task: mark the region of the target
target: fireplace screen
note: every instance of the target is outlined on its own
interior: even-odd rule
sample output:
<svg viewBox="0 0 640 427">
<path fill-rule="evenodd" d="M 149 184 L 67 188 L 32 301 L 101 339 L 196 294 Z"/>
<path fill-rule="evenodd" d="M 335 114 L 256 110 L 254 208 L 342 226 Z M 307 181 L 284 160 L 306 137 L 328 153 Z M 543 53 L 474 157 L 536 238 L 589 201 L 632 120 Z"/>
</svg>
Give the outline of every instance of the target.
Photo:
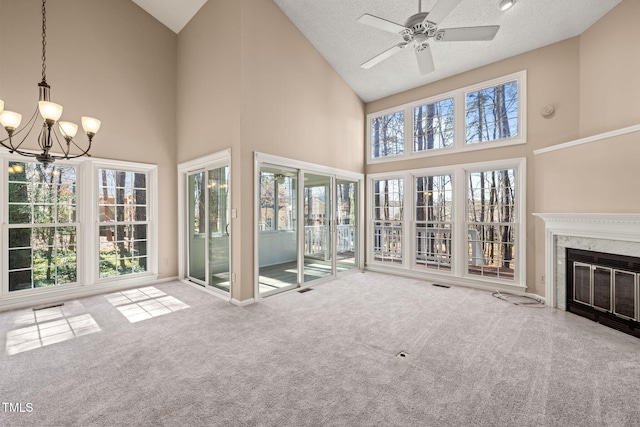
<svg viewBox="0 0 640 427">
<path fill-rule="evenodd" d="M 640 336 L 640 259 L 636 258 L 567 248 L 568 272 L 567 310 L 631 334 Z"/>
</svg>

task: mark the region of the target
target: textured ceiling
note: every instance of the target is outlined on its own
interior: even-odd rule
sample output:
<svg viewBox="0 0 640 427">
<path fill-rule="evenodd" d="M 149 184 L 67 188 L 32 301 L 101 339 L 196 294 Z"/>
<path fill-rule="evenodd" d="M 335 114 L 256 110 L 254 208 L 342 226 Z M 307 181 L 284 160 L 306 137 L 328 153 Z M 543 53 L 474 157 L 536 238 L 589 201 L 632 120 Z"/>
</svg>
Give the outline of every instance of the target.
<svg viewBox="0 0 640 427">
<path fill-rule="evenodd" d="M 408 48 L 368 70 L 360 68 L 360 64 L 402 41 L 400 36 L 355 22 L 365 12 L 402 25 L 409 16 L 418 12 L 418 0 L 273 0 L 279 7 L 360 97 L 363 101 L 368 102 L 425 84 L 578 35 L 583 32 L 622 0 L 518 0 L 513 8 L 505 12 L 498 11 L 497 0 L 464 0 L 440 23 L 439 28 L 492 25 L 500 25 L 500 29 L 493 41 L 471 42 L 430 42 L 436 70 L 428 75 L 420 75 L 413 52 Z M 132 0 L 177 34 L 207 0 Z M 422 10 L 428 13 L 438 0 L 422 0 Z"/>
<path fill-rule="evenodd" d="M 402 25 L 409 16 L 418 12 L 418 0 L 273 0 L 360 97 L 363 101 L 368 102 L 428 83 L 581 34 L 601 17 L 618 4 L 621 0 L 518 0 L 512 9 L 502 12 L 497 9 L 498 0 L 464 0 L 440 23 L 439 28 L 469 26 L 500 25 L 500 29 L 493 41 L 471 42 L 430 42 L 436 69 L 433 73 L 420 76 L 413 51 L 406 49 L 368 70 L 360 68 L 360 64 L 402 41 L 401 37 L 355 22 L 365 12 Z M 422 10 L 428 12 L 436 4 L 436 0 L 422 0 Z"/>
</svg>

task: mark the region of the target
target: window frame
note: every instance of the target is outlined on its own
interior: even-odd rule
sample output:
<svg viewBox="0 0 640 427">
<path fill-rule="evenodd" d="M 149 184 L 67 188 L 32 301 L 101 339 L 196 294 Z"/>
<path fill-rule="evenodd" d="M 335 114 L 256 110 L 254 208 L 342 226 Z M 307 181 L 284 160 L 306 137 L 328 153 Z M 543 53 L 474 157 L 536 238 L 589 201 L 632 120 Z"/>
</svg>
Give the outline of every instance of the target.
<svg viewBox="0 0 640 427">
<path fill-rule="evenodd" d="M 366 158 L 367 164 L 382 163 L 471 151 L 480 150 L 524 144 L 527 142 L 527 113 L 526 109 L 527 83 L 527 72 L 524 70 L 507 75 L 414 101 L 367 114 L 366 119 Z M 513 137 L 494 140 L 471 144 L 466 143 L 466 95 L 470 93 L 507 83 L 517 80 L 518 86 L 518 135 Z M 427 104 L 443 101 L 452 97 L 454 101 L 454 138 L 452 146 L 430 150 L 414 151 L 413 135 L 414 127 L 414 108 Z M 404 147 L 403 154 L 372 158 L 372 119 L 400 111 L 404 111 Z"/>
<path fill-rule="evenodd" d="M 9 269 L 8 257 L 9 249 L 9 201 L 8 197 L 9 181 L 7 177 L 9 162 L 22 162 L 35 163 L 35 159 L 27 158 L 13 153 L 0 153 L 0 173 L 2 177 L 0 193 L 0 222 L 2 226 L 2 240 L 0 254 L 1 275 L 3 284 L 0 288 L 0 307 L 8 307 L 29 302 L 47 301 L 53 298 L 71 297 L 109 290 L 133 286 L 157 279 L 158 273 L 158 222 L 157 218 L 158 204 L 158 165 L 103 159 L 91 157 L 56 161 L 56 165 L 67 165 L 76 167 L 76 240 L 77 250 L 76 261 L 77 265 L 76 282 L 60 284 L 55 286 L 9 291 L 8 275 Z M 98 186 L 98 169 L 112 169 L 143 172 L 147 174 L 147 222 L 149 223 L 147 245 L 147 271 L 142 273 L 99 279 L 98 274 L 99 239 L 96 238 L 99 231 Z"/>
<path fill-rule="evenodd" d="M 497 286 L 504 290 L 524 291 L 526 287 L 526 242 L 525 238 L 526 228 L 526 158 L 511 159 L 428 168 L 414 169 L 372 174 L 367 175 L 367 233 L 366 262 L 367 268 L 376 271 L 391 271 L 405 275 L 447 281 L 455 278 L 455 283 L 478 287 Z M 468 257 L 467 214 L 467 179 L 468 173 L 514 168 L 516 198 L 515 221 L 517 228 L 515 236 L 514 276 L 513 280 L 469 274 L 467 270 Z M 414 258 L 416 251 L 416 205 L 415 198 L 417 189 L 415 179 L 421 176 L 450 175 L 452 180 L 452 202 L 451 211 L 452 221 L 451 242 L 452 246 L 450 270 L 427 269 L 421 266 L 416 266 Z M 375 221 L 373 201 L 374 180 L 404 178 L 404 189 L 403 262 L 394 264 L 376 261 L 373 255 L 373 225 Z"/>
</svg>

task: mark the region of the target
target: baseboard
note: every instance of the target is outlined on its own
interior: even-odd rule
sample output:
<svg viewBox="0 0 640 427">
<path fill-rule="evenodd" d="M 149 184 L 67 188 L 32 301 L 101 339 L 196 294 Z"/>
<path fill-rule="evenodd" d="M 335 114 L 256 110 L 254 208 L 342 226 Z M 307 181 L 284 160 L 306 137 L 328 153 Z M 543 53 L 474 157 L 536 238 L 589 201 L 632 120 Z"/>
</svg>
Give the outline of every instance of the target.
<svg viewBox="0 0 640 427">
<path fill-rule="evenodd" d="M 235 305 L 241 307 L 250 305 L 255 303 L 255 299 L 254 298 L 250 298 L 245 300 L 240 301 L 233 298 L 232 298 L 230 302 Z"/>
<path fill-rule="evenodd" d="M 9 295 L 0 301 L 0 311 L 4 311 L 32 307 L 47 304 L 62 302 L 75 299 L 140 287 L 146 286 L 150 286 L 178 280 L 175 276 L 159 279 L 155 276 L 151 275 L 147 276 L 109 281 L 88 285 L 76 285 L 68 287 L 56 288 L 43 288 L 34 292 L 28 292 L 18 291 L 22 294 L 14 295 Z"/>
</svg>

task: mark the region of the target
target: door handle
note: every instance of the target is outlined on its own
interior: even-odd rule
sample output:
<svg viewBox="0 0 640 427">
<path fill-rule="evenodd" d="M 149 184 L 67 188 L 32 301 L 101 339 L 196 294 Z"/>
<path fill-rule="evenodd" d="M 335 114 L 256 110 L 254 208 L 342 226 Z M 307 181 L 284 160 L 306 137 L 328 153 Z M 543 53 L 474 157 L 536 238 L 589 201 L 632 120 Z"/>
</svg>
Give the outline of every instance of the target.
<svg viewBox="0 0 640 427">
<path fill-rule="evenodd" d="M 229 229 L 230 223 L 227 223 L 225 228 L 225 232 L 227 236 L 230 236 L 229 231 Z"/>
</svg>

